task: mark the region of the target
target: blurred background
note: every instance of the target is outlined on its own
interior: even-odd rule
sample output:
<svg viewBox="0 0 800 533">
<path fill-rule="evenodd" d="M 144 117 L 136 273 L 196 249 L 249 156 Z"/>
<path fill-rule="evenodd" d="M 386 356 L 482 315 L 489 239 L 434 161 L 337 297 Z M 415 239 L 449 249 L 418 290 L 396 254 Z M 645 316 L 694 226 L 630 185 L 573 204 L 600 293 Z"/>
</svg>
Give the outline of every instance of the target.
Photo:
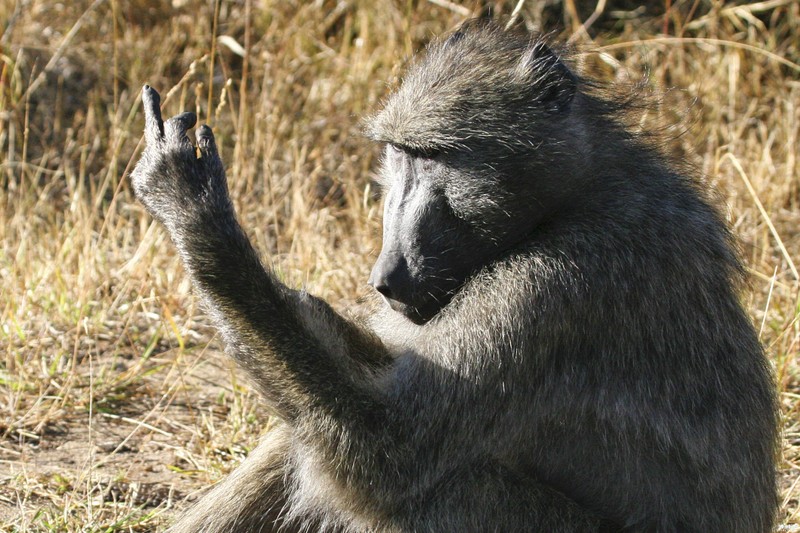
<svg viewBox="0 0 800 533">
<path fill-rule="evenodd" d="M 362 122 L 397 83 L 404 66 L 431 38 L 478 14 L 509 18 L 575 47 L 577 64 L 600 78 L 637 89 L 646 107 L 632 123 L 661 133 L 667 153 L 696 167 L 707 187 L 715 189 L 739 240 L 750 278 L 743 298 L 774 366 L 783 412 L 780 531 L 800 531 L 800 281 L 800 0 L 745 2 L 715 0 L 609 1 L 289 0 L 71 0 L 0 0 L 0 418 L 0 531 L 158 531 L 205 488 L 235 468 L 270 425 L 270 416 L 221 351 L 213 329 L 192 293 L 167 236 L 134 200 L 127 177 L 142 148 L 141 86 L 147 82 L 161 92 L 165 117 L 189 109 L 214 127 L 228 170 L 230 189 L 244 226 L 264 257 L 290 286 L 302 286 L 343 308 L 365 295 L 369 269 L 380 248 L 380 202 L 372 182 L 380 149 L 362 138 Z"/>
</svg>

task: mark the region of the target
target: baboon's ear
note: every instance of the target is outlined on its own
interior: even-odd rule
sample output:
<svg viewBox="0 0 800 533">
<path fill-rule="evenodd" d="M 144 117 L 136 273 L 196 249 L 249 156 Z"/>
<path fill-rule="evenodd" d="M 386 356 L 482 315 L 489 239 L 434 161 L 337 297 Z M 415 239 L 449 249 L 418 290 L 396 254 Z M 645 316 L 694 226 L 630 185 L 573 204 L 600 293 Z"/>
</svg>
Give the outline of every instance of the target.
<svg viewBox="0 0 800 533">
<path fill-rule="evenodd" d="M 553 50 L 541 41 L 537 41 L 531 44 L 521 58 L 517 70 L 531 85 L 534 91 L 534 96 L 548 111 L 557 112 L 566 112 L 577 90 L 577 78 Z"/>
<path fill-rule="evenodd" d="M 491 18 L 481 16 L 477 18 L 472 18 L 462 22 L 456 30 L 452 32 L 444 42 L 442 46 L 447 47 L 459 43 L 469 33 L 480 33 L 494 27 Z"/>
<path fill-rule="evenodd" d="M 443 43 L 444 47 L 452 46 L 464 39 L 465 32 L 463 27 L 449 35 L 449 36 Z"/>
</svg>

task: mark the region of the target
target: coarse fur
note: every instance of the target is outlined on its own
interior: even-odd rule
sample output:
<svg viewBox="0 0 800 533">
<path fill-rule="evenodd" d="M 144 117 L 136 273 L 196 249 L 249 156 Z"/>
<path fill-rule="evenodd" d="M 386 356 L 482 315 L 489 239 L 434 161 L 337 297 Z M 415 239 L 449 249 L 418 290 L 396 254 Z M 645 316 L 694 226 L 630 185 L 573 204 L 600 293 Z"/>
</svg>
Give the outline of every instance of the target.
<svg viewBox="0 0 800 533">
<path fill-rule="evenodd" d="M 283 421 L 235 472 L 175 523 L 172 532 L 226 531 L 448 532 L 452 531 L 631 532 L 770 532 L 777 504 L 775 479 L 776 403 L 768 364 L 736 292 L 744 274 L 722 218 L 690 179 L 620 124 L 617 105 L 600 97 L 543 40 L 487 22 L 470 22 L 445 39 L 434 42 L 368 126 L 369 136 L 387 144 L 381 173 L 385 193 L 384 244 L 370 280 L 385 301 L 365 325 L 349 321 L 316 297 L 285 287 L 261 262 L 235 218 L 210 128 L 197 130 L 198 158 L 186 134 L 195 117 L 185 113 L 162 124 L 157 92 L 144 87 L 147 147 L 133 174 L 134 191 L 149 211 L 166 226 L 196 287 L 218 323 L 230 354 L 248 373 L 270 407 Z"/>
</svg>

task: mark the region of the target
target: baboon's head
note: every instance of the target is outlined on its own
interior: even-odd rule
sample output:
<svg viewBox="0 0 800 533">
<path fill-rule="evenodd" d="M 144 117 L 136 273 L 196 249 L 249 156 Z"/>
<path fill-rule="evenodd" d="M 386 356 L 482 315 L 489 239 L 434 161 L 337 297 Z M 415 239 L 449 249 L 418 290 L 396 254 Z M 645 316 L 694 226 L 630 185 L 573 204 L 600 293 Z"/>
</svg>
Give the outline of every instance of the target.
<svg viewBox="0 0 800 533">
<path fill-rule="evenodd" d="M 507 32 L 492 23 L 472 21 L 445 39 L 432 44 L 423 58 L 411 67 L 398 91 L 389 98 L 383 110 L 369 121 L 368 136 L 386 144 L 380 179 L 385 193 L 382 249 L 369 281 L 387 300 L 393 309 L 422 324 L 435 316 L 474 272 L 523 243 L 542 222 L 557 210 L 582 169 L 578 155 L 580 129 L 571 117 L 578 81 L 550 48 L 527 33 Z"/>
</svg>

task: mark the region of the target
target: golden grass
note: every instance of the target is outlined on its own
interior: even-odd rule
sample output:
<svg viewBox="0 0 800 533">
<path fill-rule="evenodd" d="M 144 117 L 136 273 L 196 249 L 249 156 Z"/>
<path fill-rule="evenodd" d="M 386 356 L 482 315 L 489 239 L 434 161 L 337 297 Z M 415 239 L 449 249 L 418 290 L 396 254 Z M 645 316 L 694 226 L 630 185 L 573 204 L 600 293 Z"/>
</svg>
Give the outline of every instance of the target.
<svg viewBox="0 0 800 533">
<path fill-rule="evenodd" d="M 369 183 L 378 151 L 360 136 L 360 118 L 375 109 L 410 54 L 433 36 L 457 24 L 475 5 L 436 1 L 217 2 L 106 0 L 64 2 L 0 1 L 0 21 L 6 29 L 0 40 L 0 314 L 0 529 L 26 531 L 142 531 L 162 528 L 174 511 L 237 464 L 270 420 L 213 340 L 214 333 L 193 296 L 166 235 L 133 200 L 126 174 L 136 160 L 143 125 L 138 91 L 145 81 L 163 92 L 165 115 L 191 108 L 214 127 L 225 158 L 236 207 L 256 244 L 289 283 L 304 286 L 333 302 L 344 303 L 365 292 L 365 280 L 379 245 L 379 206 Z M 529 0 L 519 12 L 524 21 L 595 50 L 584 59 L 609 76 L 636 79 L 645 72 L 664 97 L 652 111 L 662 121 L 681 125 L 669 139 L 668 150 L 698 166 L 726 203 L 751 275 L 746 302 L 774 365 L 784 413 L 781 528 L 791 532 L 800 529 L 800 285 L 796 271 L 800 264 L 800 1 L 774 0 L 745 5 L 679 0 L 629 12 L 609 1 L 586 31 L 579 28 L 595 7 L 590 1 L 551 6 Z M 508 15 L 518 2 L 497 1 L 495 12 Z"/>
</svg>

